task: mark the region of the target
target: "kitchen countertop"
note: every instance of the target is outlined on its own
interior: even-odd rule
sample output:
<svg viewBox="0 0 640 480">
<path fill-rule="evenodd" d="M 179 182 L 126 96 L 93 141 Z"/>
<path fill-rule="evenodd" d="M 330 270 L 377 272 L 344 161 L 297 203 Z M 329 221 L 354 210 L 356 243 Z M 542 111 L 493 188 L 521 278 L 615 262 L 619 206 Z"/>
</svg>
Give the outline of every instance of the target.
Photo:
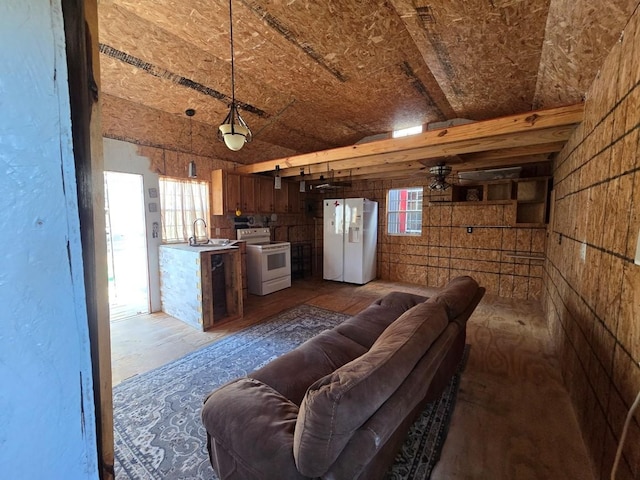
<svg viewBox="0 0 640 480">
<path fill-rule="evenodd" d="M 181 243 L 177 244 L 164 244 L 160 246 L 163 248 L 168 248 L 186 251 L 197 253 L 203 252 L 216 251 L 229 251 L 238 250 L 240 246 L 234 245 L 223 245 L 225 246 L 218 245 L 208 244 L 210 245 L 191 246 L 187 243 Z"/>
</svg>

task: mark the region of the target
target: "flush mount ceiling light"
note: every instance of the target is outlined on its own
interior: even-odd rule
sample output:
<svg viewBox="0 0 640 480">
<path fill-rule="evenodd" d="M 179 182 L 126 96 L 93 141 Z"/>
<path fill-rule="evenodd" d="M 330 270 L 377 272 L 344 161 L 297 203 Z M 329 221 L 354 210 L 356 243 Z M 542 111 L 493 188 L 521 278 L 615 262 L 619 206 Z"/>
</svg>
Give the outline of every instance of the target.
<svg viewBox="0 0 640 480">
<path fill-rule="evenodd" d="M 193 153 L 192 130 L 192 118 L 196 113 L 194 109 L 188 109 L 184 112 L 189 118 L 189 128 L 190 144 L 191 148 L 190 149 L 192 155 Z M 188 178 L 197 178 L 196 165 L 195 161 L 191 160 L 188 165 Z"/>
<path fill-rule="evenodd" d="M 451 173 L 452 169 L 450 166 L 441 163 L 435 166 L 429 168 L 429 172 L 433 179 L 433 180 L 429 186 L 430 190 L 442 191 L 447 190 L 451 185 L 446 181 L 446 177 Z"/>
<path fill-rule="evenodd" d="M 231 68 L 231 78 L 232 100 L 229 112 L 219 127 L 218 136 L 219 140 L 223 141 L 230 150 L 237 151 L 243 147 L 244 143 L 249 143 L 252 139 L 252 135 L 248 126 L 239 113 L 235 98 L 235 80 L 234 59 L 233 36 L 232 5 L 232 1 L 229 0 L 230 36 Z"/>
</svg>

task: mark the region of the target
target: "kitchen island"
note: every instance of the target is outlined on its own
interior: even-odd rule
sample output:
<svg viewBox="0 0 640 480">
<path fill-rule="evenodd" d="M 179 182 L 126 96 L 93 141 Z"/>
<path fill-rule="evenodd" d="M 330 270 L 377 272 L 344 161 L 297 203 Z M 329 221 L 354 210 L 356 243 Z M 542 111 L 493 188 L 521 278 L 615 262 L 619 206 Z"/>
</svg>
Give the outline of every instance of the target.
<svg viewBox="0 0 640 480">
<path fill-rule="evenodd" d="M 241 249 L 245 246 L 227 246 L 205 245 L 191 246 L 187 244 L 166 244 L 160 246 L 159 256 L 162 311 L 190 325 L 203 331 L 222 321 L 227 321 L 242 317 L 243 311 Z"/>
</svg>

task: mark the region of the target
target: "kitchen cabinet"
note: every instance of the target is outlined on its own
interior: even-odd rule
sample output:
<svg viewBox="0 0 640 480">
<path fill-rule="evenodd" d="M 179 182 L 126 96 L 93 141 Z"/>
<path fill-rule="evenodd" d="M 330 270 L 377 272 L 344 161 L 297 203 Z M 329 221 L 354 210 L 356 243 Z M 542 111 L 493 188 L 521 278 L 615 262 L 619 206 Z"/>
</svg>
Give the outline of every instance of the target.
<svg viewBox="0 0 640 480">
<path fill-rule="evenodd" d="M 282 187 L 279 191 L 274 189 L 274 181 L 272 177 L 256 175 L 243 175 L 218 169 L 212 172 L 211 193 L 212 215 L 235 215 L 237 209 L 243 214 L 299 213 L 301 209 L 300 205 L 301 201 L 297 183 L 282 181 Z"/>
<path fill-rule="evenodd" d="M 281 181 L 281 189 L 278 190 L 274 190 L 275 200 L 275 213 L 289 213 L 289 183 L 285 181 Z"/>
<path fill-rule="evenodd" d="M 251 213 L 255 212 L 257 207 L 256 202 L 257 195 L 255 193 L 256 188 L 255 187 L 256 182 L 253 176 L 242 175 L 240 178 L 240 198 L 241 210 L 244 212 Z"/>
<path fill-rule="evenodd" d="M 281 188 L 280 190 L 275 190 L 275 209 L 276 213 L 299 213 L 302 211 L 301 204 L 301 194 L 299 191 L 299 184 L 296 182 L 282 181 Z"/>
<path fill-rule="evenodd" d="M 212 214 L 215 215 L 235 214 L 237 210 L 244 212 L 252 213 L 256 211 L 255 179 L 253 176 L 242 175 L 222 170 L 215 170 L 212 172 L 211 191 Z"/>
<path fill-rule="evenodd" d="M 303 196 L 304 194 L 299 191 L 299 182 L 292 182 L 289 186 L 288 192 L 289 196 L 289 213 L 299 213 L 303 212 L 302 203 Z"/>
<path fill-rule="evenodd" d="M 218 170 L 213 170 L 211 175 L 211 215 L 217 215 L 234 214 L 236 209 L 240 208 L 240 197 L 241 191 L 240 176 L 220 169 Z"/>
<path fill-rule="evenodd" d="M 257 192 L 256 197 L 258 199 L 257 210 L 260 213 L 272 213 L 275 211 L 274 206 L 274 179 L 270 177 L 256 177 L 256 186 L 255 191 Z"/>
</svg>

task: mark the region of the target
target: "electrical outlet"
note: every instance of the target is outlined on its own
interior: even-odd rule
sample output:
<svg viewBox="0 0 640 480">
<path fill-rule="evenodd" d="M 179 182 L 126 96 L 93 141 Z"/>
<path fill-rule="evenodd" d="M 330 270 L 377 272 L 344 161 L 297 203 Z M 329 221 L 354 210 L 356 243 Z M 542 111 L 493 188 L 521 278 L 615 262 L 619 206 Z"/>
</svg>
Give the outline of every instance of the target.
<svg viewBox="0 0 640 480">
<path fill-rule="evenodd" d="M 586 261 L 587 244 L 586 243 L 582 243 L 580 249 L 580 257 L 583 262 Z"/>
<path fill-rule="evenodd" d="M 221 232 L 219 227 L 216 227 L 215 230 L 215 234 L 218 238 Z"/>
</svg>

